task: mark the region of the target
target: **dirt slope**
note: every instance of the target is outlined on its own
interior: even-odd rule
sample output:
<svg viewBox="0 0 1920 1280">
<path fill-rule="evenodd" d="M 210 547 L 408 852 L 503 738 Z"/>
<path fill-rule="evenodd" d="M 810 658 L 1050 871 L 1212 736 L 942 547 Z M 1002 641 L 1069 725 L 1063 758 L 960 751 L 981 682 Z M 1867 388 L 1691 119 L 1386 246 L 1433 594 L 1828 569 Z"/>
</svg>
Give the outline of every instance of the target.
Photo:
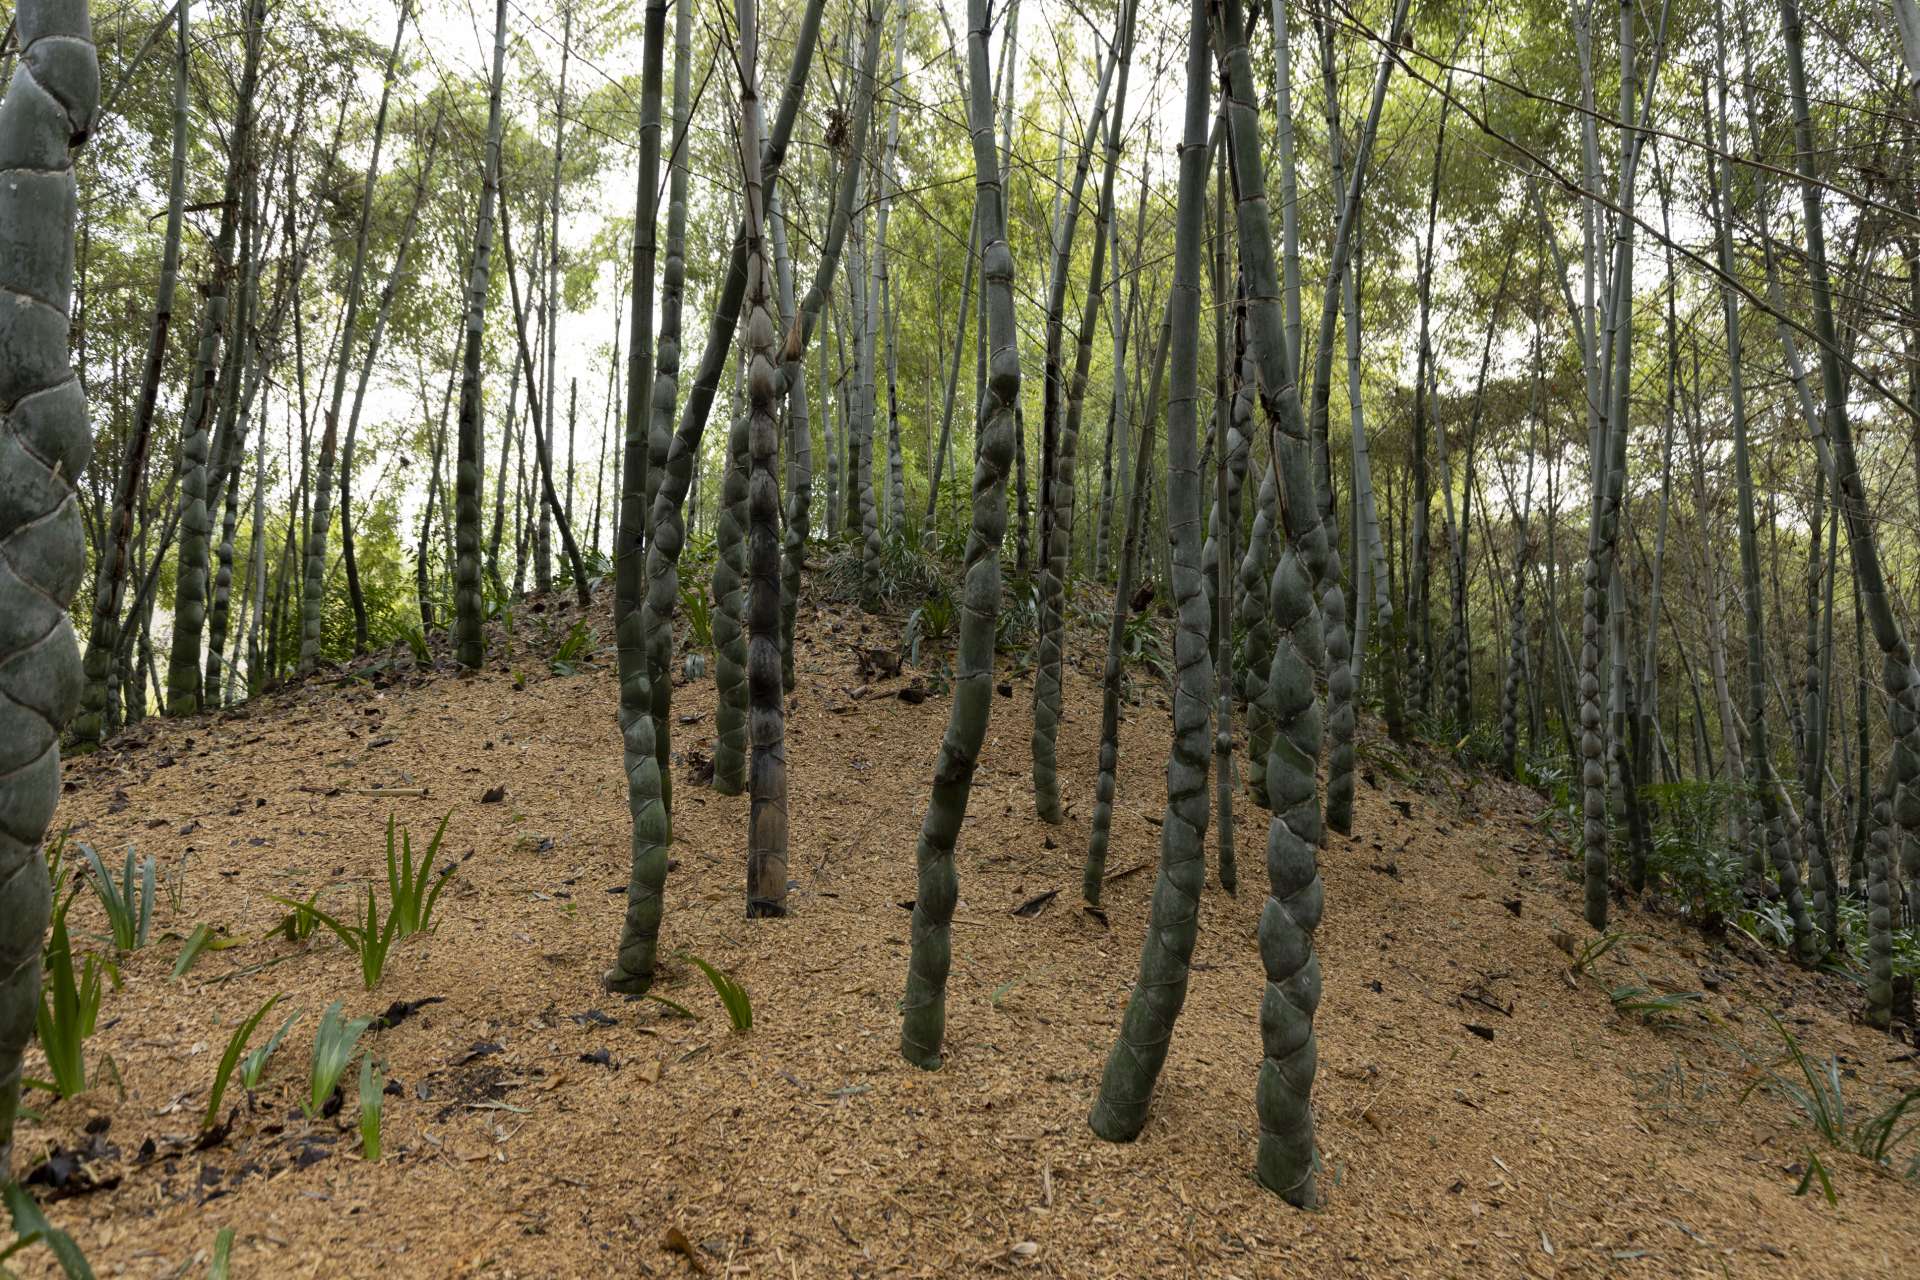
<svg viewBox="0 0 1920 1280">
<path fill-rule="evenodd" d="M 90 1052 L 110 1054 L 123 1082 L 51 1106 L 19 1136 L 23 1171 L 54 1146 L 89 1154 L 52 1210 L 106 1276 L 202 1276 L 217 1229 L 235 1228 L 234 1276 L 955 1276 L 1010 1270 L 1062 1276 L 1501 1275 L 1911 1276 L 1920 1240 L 1915 1189 L 1830 1151 L 1839 1205 L 1792 1194 L 1813 1137 L 1785 1103 L 1763 1094 L 1737 1105 L 1746 1078 L 1733 1041 L 1764 1047 L 1763 1001 L 1821 1051 L 1841 1052 L 1860 1095 L 1920 1078 L 1898 1045 L 1846 1025 L 1844 990 L 1630 911 L 1635 969 L 1684 989 L 1712 983 L 1725 1023 L 1662 1031 L 1616 1016 L 1601 985 L 1630 978 L 1618 955 L 1576 985 L 1550 935 L 1559 926 L 1585 939 L 1570 878 L 1531 793 L 1366 747 L 1355 837 L 1328 845 L 1319 1115 L 1327 1209 L 1292 1212 L 1251 1181 L 1261 971 L 1252 937 L 1263 896 L 1264 815 L 1240 798 L 1241 896 L 1207 890 L 1196 972 L 1150 1125 L 1129 1147 L 1096 1141 L 1084 1120 L 1135 964 L 1157 845 L 1169 721 L 1156 694 L 1129 710 L 1112 862 L 1106 927 L 1076 907 L 1100 717 L 1090 649 L 1069 677 L 1061 753 L 1069 822 L 1049 829 L 1030 817 L 1028 683 L 997 701 L 962 848 L 947 1068 L 932 1075 L 895 1055 L 916 834 L 946 701 L 901 702 L 890 680 L 860 698 L 854 640 L 894 641 L 894 625 L 806 608 L 790 729 L 795 915 L 778 923 L 742 919 L 745 798 L 720 797 L 675 769 L 678 839 L 664 938 L 733 972 L 752 993 L 755 1028 L 734 1036 L 698 971 L 677 963 L 661 991 L 701 1014 L 694 1023 L 598 989 L 623 911 L 627 834 L 610 654 L 573 677 L 554 676 L 524 622 L 512 657 L 476 679 L 395 676 L 384 685 L 318 683 L 261 700 L 242 715 L 155 726 L 72 768 L 60 818 L 105 852 L 133 843 L 170 866 L 190 849 L 181 909 L 162 902 L 154 945 L 124 961 Z M 270 899 L 313 892 L 342 913 L 383 866 L 388 811 L 424 834 L 451 808 L 447 849 L 463 859 L 434 934 L 402 941 L 372 994 L 338 941 L 263 939 L 285 910 Z M 318 1010 L 338 997 L 356 1014 L 439 998 L 370 1041 L 392 1079 L 383 1164 L 360 1159 L 352 1114 L 309 1124 L 296 1109 Z M 276 992 L 306 1010 L 256 1096 L 230 1091 L 231 1131 L 204 1151 L 191 1148 L 218 1058 L 233 1024 Z M 704 747 L 712 733 L 712 680 L 675 690 L 675 748 Z M 246 940 L 169 981 L 180 938 L 204 921 Z M 1009 910 L 1051 888 L 1061 896 L 1033 919 Z M 426 787 L 425 798 L 364 795 L 378 787 Z M 76 927 L 99 929 L 97 908 L 83 897 Z M 692 1260 L 665 1247 L 670 1228 L 691 1242 Z"/>
</svg>

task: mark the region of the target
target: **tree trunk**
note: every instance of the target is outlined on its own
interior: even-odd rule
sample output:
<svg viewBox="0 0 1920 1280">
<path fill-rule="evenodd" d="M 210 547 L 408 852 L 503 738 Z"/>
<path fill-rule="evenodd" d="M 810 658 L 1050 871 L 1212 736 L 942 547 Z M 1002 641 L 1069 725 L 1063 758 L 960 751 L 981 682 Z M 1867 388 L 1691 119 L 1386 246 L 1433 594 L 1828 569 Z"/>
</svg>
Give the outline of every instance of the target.
<svg viewBox="0 0 1920 1280">
<path fill-rule="evenodd" d="M 363 185 L 353 261 L 346 292 L 337 365 L 322 438 L 313 525 L 307 543 L 302 612 L 301 671 L 311 671 L 317 663 L 321 646 L 328 535 L 338 429 L 348 369 L 353 359 L 357 317 L 360 306 L 370 219 L 379 173 L 389 102 L 405 28 L 411 13 L 411 0 L 402 0 L 395 38 L 388 58 L 375 123 L 371 154 Z M 363 652 L 366 646 L 366 615 L 355 563 L 346 561 L 349 592 L 355 615 L 355 652 Z M 351 482 L 351 428 L 339 471 L 344 525 Z"/>
<path fill-rule="evenodd" d="M 916 852 L 917 883 L 911 930 L 911 949 L 902 1012 L 901 1053 L 909 1062 L 929 1070 L 940 1065 L 945 1022 L 945 986 L 951 963 L 951 922 L 958 891 L 953 856 L 992 708 L 995 628 L 1001 592 L 1000 552 L 1006 528 L 1006 480 L 1014 452 L 1014 413 L 1021 381 L 1014 303 L 1014 265 L 1006 230 L 1004 190 L 993 146 L 988 56 L 989 0 L 969 0 L 969 119 L 976 183 L 976 215 L 982 247 L 982 294 L 989 316 L 990 374 L 979 411 L 972 528 L 967 549 L 953 699 Z"/>
<path fill-rule="evenodd" d="M 1117 778 L 1119 707 L 1124 674 L 1123 647 L 1144 526 L 1146 502 L 1164 368 L 1170 341 L 1170 314 L 1162 323 L 1154 357 L 1149 396 L 1153 399 L 1144 410 L 1140 436 L 1134 451 L 1134 477 L 1116 585 L 1103 672 L 1102 724 L 1094 811 L 1083 877 L 1083 900 L 1090 906 L 1099 907 L 1104 880 Z"/>
<path fill-rule="evenodd" d="M 77 702 L 82 678 L 80 656 L 67 609 L 85 568 L 84 534 L 74 489 L 91 450 L 84 386 L 68 361 L 68 324 L 73 292 L 76 187 L 70 152 L 85 142 L 98 99 L 97 61 L 86 4 L 21 0 L 15 14 L 24 53 L 0 108 L 0 260 L 14 298 L 38 302 L 0 308 L 0 402 L 10 407 L 0 426 L 0 559 L 0 616 L 8 620 L 0 647 L 0 1182 L 11 1182 L 13 1129 L 19 1098 L 23 1050 L 34 1030 L 39 1001 L 40 955 L 52 903 L 39 847 L 59 798 L 59 737 Z"/>
<path fill-rule="evenodd" d="M 1167 799 L 1152 906 L 1136 978 L 1117 1040 L 1109 1054 L 1089 1122 L 1095 1133 L 1109 1141 L 1130 1141 L 1140 1133 L 1184 998 L 1199 921 L 1199 900 L 1205 877 L 1205 838 L 1209 817 L 1208 705 L 1213 694 L 1206 595 L 1201 580 L 1199 445 L 1197 439 L 1201 277 L 1209 151 L 1207 137 L 1212 85 L 1206 5 L 1194 0 L 1188 34 L 1187 81 L 1179 176 L 1173 283 L 1168 305 L 1171 374 L 1167 412 L 1168 531 L 1178 618 L 1176 635 L 1175 736 L 1167 767 Z M 1230 39 L 1242 40 L 1237 4 L 1225 15 Z M 1257 167 L 1240 170 L 1243 181 L 1257 183 Z M 1228 56 L 1244 63 L 1244 50 L 1237 45 Z"/>
<path fill-rule="evenodd" d="M 1068 438 L 1068 418 L 1076 435 L 1078 423 L 1067 403 L 1070 393 L 1063 355 L 1064 313 L 1073 241 L 1094 146 L 1099 137 L 1116 62 L 1120 63 L 1122 102 L 1127 64 L 1124 17 L 1121 42 L 1104 62 L 1092 111 L 1053 233 L 1054 258 L 1045 318 L 1046 342 L 1040 501 L 1040 584 L 1035 653 L 1032 764 L 1036 810 L 1042 821 L 1056 824 L 1063 821 L 1057 774 L 1056 747 L 1060 714 L 1065 589 L 1073 502 L 1073 440 Z M 1094 275 L 1089 278 L 1088 317 L 1097 317 L 1100 266 L 1105 239 L 1096 238 Z M 1083 321 L 1082 345 L 1090 355 L 1093 321 Z M 1108 156 L 1117 159 L 1117 134 Z"/>
<path fill-rule="evenodd" d="M 484 453 L 484 422 L 482 414 L 482 355 L 486 302 L 490 276 L 493 213 L 499 190 L 500 158 L 503 122 L 501 101 L 505 59 L 507 0 L 496 0 L 496 21 L 482 192 L 476 224 L 466 302 L 465 336 L 457 434 L 455 608 L 457 660 L 467 671 L 477 671 L 484 657 L 483 606 L 480 551 L 480 502 Z M 496 514 L 491 562 L 496 568 L 500 521 Z M 511 416 L 504 430 L 511 436 Z"/>
<path fill-rule="evenodd" d="M 166 707 L 168 715 L 189 715 L 200 709 L 203 673 L 201 652 L 209 586 L 211 418 L 216 407 L 221 345 L 228 337 L 233 245 L 240 218 L 241 197 L 252 161 L 252 135 L 262 28 L 265 20 L 264 0 L 250 0 L 242 78 L 236 95 L 237 111 L 228 156 L 219 232 L 212 248 L 212 262 L 201 315 L 196 356 L 181 427 L 180 550 L 176 565 L 173 628 L 168 670 Z"/>
<path fill-rule="evenodd" d="M 168 212 L 161 248 L 160 272 L 141 384 L 114 493 L 109 536 L 102 543 L 95 570 L 95 598 L 84 664 L 85 679 L 79 712 L 73 725 L 77 748 L 84 750 L 103 741 L 115 718 L 108 705 L 114 690 L 114 659 L 121 642 L 121 623 L 136 502 L 144 485 L 156 404 L 177 288 L 188 139 L 188 76 L 189 30 L 188 6 L 182 2 L 173 9 L 178 24 L 173 80 Z"/>
<path fill-rule="evenodd" d="M 686 541 L 682 505 L 688 496 L 706 420 L 731 343 L 747 281 L 745 234 L 737 234 L 690 397 L 669 445 L 662 440 L 672 413 L 679 373 L 679 344 L 686 206 L 685 159 L 680 136 L 689 117 L 686 68 L 692 33 L 685 5 L 676 24 L 676 134 L 653 409 L 654 434 L 646 484 L 657 489 L 648 524 L 646 597 L 641 601 L 639 634 L 646 646 L 646 662 L 622 673 L 622 714 L 631 812 L 635 817 L 628 907 L 614 965 L 602 979 L 610 991 L 642 993 L 653 984 L 665 883 L 671 807 L 668 663 L 671 657 L 671 627 L 678 589 L 678 559 Z M 817 42 L 822 0 L 809 0 L 796 33 L 793 60 L 777 113 L 760 155 L 762 190 L 774 190 Z M 651 703 L 651 715 L 630 714 L 638 699 Z M 653 756 L 651 765 L 637 757 L 643 750 Z M 877 34 L 870 26 L 871 47 L 877 52 Z M 874 62 L 865 63 L 869 83 Z"/>
</svg>

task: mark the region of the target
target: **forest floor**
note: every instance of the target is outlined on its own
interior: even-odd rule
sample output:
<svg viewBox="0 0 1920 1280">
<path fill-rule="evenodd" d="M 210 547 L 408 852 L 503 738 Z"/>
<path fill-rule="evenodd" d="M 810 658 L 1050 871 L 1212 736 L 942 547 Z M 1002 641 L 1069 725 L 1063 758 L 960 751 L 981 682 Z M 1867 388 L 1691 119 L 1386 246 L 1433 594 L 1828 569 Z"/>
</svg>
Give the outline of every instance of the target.
<svg viewBox="0 0 1920 1280">
<path fill-rule="evenodd" d="M 1365 726 L 1355 836 L 1328 841 L 1317 1110 L 1326 1208 L 1296 1213 L 1251 1179 L 1262 972 L 1253 936 L 1264 896 L 1265 814 L 1239 797 L 1240 895 L 1208 885 L 1191 987 L 1147 1129 L 1129 1146 L 1097 1141 L 1085 1120 L 1137 961 L 1157 848 L 1170 720 L 1156 680 L 1126 715 L 1104 924 L 1077 905 L 1099 731 L 1098 636 L 1076 636 L 1060 748 L 1067 823 L 1049 828 L 1031 816 L 1029 681 L 998 699 L 963 838 L 945 1069 L 926 1074 L 896 1054 L 917 834 L 948 699 L 896 697 L 915 675 L 863 685 L 855 645 L 899 643 L 898 621 L 804 605 L 787 741 L 792 783 L 792 917 L 743 919 L 745 797 L 721 797 L 675 766 L 676 838 L 663 941 L 725 968 L 752 994 L 753 1029 L 736 1035 L 699 970 L 676 961 L 659 990 L 699 1016 L 607 995 L 599 984 L 621 922 L 629 843 L 610 647 L 563 676 L 547 660 L 569 621 L 529 618 L 477 679 L 414 671 L 403 649 L 354 678 L 320 677 L 223 716 L 143 725 L 69 769 L 59 820 L 115 863 L 128 843 L 183 873 L 161 897 L 151 945 L 122 959 L 88 1052 L 98 1086 L 22 1124 L 15 1167 L 60 1187 L 48 1210 L 105 1276 L 203 1276 L 218 1229 L 234 1228 L 233 1276 L 1210 1276 L 1910 1276 L 1920 1249 L 1920 1190 L 1819 1140 L 1790 1102 L 1764 1089 L 1741 1097 L 1784 1047 L 1762 1010 L 1775 1011 L 1820 1061 L 1835 1053 L 1853 1106 L 1920 1083 L 1914 1052 L 1849 1022 L 1860 988 L 1631 906 L 1617 911 L 1631 938 L 1577 978 L 1555 937 L 1587 940 L 1570 863 L 1536 793 L 1461 771 L 1435 753 L 1401 756 Z M 313 893 L 341 917 L 383 872 L 390 811 L 423 842 L 450 808 L 445 850 L 460 861 L 430 932 L 397 943 L 377 990 L 364 992 L 355 957 L 323 929 L 301 944 L 271 935 L 291 899 Z M 297 1107 L 318 1012 L 337 998 L 356 1016 L 432 1000 L 366 1040 L 396 1086 L 385 1102 L 385 1160 L 360 1158 L 352 1086 L 340 1115 L 308 1122 Z M 294 1006 L 305 1010 L 254 1095 L 234 1085 L 211 1138 L 197 1131 L 230 1029 L 276 992 L 255 1044 Z M 710 752 L 715 687 L 709 677 L 674 690 L 675 751 Z M 1654 1024 L 1615 1012 L 1607 988 L 1704 991 L 1702 1006 Z M 184 937 L 204 922 L 241 941 L 170 979 Z M 1838 1204 L 1795 1191 L 1810 1153 L 1830 1172 Z M 85 892 L 73 908 L 76 934 L 104 927 Z M 612 634 L 603 599 L 590 615 L 604 646 Z M 1059 895 L 1030 917 L 1011 910 L 1051 890 Z"/>
</svg>

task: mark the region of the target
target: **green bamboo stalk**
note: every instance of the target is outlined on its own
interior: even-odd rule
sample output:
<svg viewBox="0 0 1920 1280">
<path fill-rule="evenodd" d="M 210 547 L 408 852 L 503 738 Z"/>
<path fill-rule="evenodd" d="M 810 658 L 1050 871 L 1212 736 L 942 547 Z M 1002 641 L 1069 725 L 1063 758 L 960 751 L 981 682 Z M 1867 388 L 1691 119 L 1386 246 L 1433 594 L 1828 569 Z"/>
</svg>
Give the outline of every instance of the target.
<svg viewBox="0 0 1920 1280">
<path fill-rule="evenodd" d="M 953 701 L 916 850 L 917 888 L 911 931 L 911 948 L 902 1012 L 901 1053 L 911 1063 L 929 1070 L 940 1066 L 945 1023 L 945 987 L 951 964 L 951 922 L 957 895 L 954 855 L 991 709 L 996 625 L 1001 589 L 1000 553 L 1007 526 L 1006 485 L 1014 454 L 1014 412 L 1021 381 L 1013 287 L 1014 263 L 1007 236 L 1002 176 L 995 152 L 988 54 L 989 0 L 969 0 L 968 45 L 969 120 L 976 182 L 976 212 L 982 247 L 982 295 L 988 317 L 990 372 L 979 411 L 972 525 L 966 556 Z"/>
<path fill-rule="evenodd" d="M 82 665 L 67 607 L 87 570 L 83 524 L 74 489 L 92 450 L 84 387 L 69 361 L 77 195 L 71 152 L 86 141 L 98 104 L 98 65 L 86 0 L 21 0 L 15 12 L 20 57 L 0 106 L 0 254 L 11 302 L 0 311 L 0 406 L 0 475 L 0 618 L 7 620 L 0 642 L 0 1184 L 9 1181 L 24 1048 L 34 1032 L 39 1002 L 41 946 L 51 910 L 50 887 L 39 849 L 60 793 L 60 736 L 79 699 Z"/>
<path fill-rule="evenodd" d="M 1188 35 L 1187 83 L 1179 175 L 1173 282 L 1168 304 L 1170 376 L 1167 406 L 1167 523 L 1178 621 L 1176 633 L 1175 734 L 1167 766 L 1167 800 L 1156 880 L 1136 980 L 1088 1122 L 1095 1133 L 1108 1141 L 1130 1141 L 1140 1134 L 1184 999 L 1199 919 L 1199 900 L 1205 877 L 1205 838 L 1209 817 L 1209 704 L 1213 693 L 1207 603 L 1201 580 L 1199 447 L 1197 440 L 1201 276 L 1208 168 L 1208 122 L 1212 84 L 1207 9 L 1204 0 L 1194 0 Z"/>
<path fill-rule="evenodd" d="M 466 317 L 457 435 L 455 604 L 456 656 L 462 668 L 477 671 L 484 657 L 483 608 L 480 553 L 482 468 L 484 464 L 484 423 L 482 415 L 482 353 L 487 295 L 490 277 L 493 215 L 499 192 L 507 0 L 496 0 L 495 33 L 482 192 L 477 216 L 465 309 Z M 505 434 L 511 435 L 511 417 Z"/>
</svg>

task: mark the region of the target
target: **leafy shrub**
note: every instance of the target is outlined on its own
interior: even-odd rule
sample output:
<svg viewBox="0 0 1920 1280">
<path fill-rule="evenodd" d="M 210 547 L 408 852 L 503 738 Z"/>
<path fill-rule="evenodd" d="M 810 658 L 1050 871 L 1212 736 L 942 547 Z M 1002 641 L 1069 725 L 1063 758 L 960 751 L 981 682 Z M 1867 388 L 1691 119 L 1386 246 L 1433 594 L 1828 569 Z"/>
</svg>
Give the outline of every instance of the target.
<svg viewBox="0 0 1920 1280">
<path fill-rule="evenodd" d="M 956 611 L 951 597 L 943 594 L 929 598 L 909 614 L 905 628 L 902 647 L 906 653 L 908 662 L 915 666 L 923 665 L 923 648 L 930 646 L 939 653 L 944 653 L 951 637 Z"/>
<path fill-rule="evenodd" d="M 866 607 L 896 607 L 952 594 L 952 577 L 943 561 L 920 546 L 916 539 L 895 534 L 883 538 L 871 590 L 866 580 L 862 547 L 857 543 L 844 544 L 831 553 L 820 576 L 825 598 L 839 603 L 856 603 Z"/>
<path fill-rule="evenodd" d="M 679 595 L 679 614 L 687 621 L 689 632 L 689 647 L 694 650 L 712 649 L 713 641 L 711 600 L 705 588 L 705 580 L 682 576 Z"/>
</svg>

